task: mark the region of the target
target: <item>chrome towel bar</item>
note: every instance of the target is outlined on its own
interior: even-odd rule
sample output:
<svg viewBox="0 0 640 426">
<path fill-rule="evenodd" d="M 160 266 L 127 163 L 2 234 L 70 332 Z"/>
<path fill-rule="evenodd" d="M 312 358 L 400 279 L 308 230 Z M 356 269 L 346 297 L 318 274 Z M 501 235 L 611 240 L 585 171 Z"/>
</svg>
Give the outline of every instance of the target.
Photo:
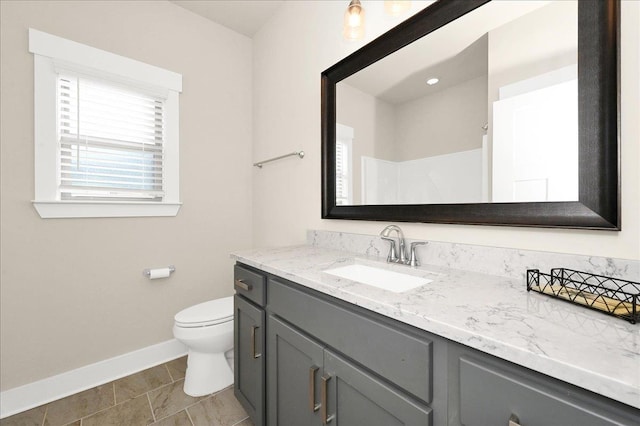
<svg viewBox="0 0 640 426">
<path fill-rule="evenodd" d="M 296 151 L 291 153 L 280 156 L 254 163 L 253 166 L 255 166 L 259 168 L 262 168 L 263 164 L 281 159 L 292 156 L 298 156 L 302 159 L 305 155 L 304 151 Z"/>
</svg>

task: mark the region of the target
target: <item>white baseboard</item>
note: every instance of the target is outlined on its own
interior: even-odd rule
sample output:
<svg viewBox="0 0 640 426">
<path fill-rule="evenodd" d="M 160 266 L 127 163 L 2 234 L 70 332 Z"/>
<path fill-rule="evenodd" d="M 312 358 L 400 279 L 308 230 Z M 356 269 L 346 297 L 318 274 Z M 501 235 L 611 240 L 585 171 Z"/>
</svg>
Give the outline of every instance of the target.
<svg viewBox="0 0 640 426">
<path fill-rule="evenodd" d="M 14 388 L 0 393 L 0 419 L 4 418 L 53 401 L 112 381 L 174 359 L 187 354 L 187 348 L 179 341 L 173 339 L 89 365 L 38 381 Z"/>
</svg>

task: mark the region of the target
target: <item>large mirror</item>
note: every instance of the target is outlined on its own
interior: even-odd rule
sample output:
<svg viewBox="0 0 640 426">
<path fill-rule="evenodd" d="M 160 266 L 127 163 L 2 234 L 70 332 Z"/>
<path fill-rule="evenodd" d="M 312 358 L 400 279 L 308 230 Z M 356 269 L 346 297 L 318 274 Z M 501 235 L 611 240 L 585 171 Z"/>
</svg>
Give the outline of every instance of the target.
<svg viewBox="0 0 640 426">
<path fill-rule="evenodd" d="M 500 0 L 495 2 L 442 0 L 429 7 L 322 73 L 323 218 L 619 229 L 617 40 L 619 5 L 617 0 L 597 2 Z"/>
</svg>

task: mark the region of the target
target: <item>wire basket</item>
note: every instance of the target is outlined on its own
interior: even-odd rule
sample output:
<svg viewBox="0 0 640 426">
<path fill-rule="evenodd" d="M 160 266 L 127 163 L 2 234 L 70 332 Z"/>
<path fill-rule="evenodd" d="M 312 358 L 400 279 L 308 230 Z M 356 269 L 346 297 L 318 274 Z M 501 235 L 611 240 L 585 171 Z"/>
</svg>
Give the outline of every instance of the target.
<svg viewBox="0 0 640 426">
<path fill-rule="evenodd" d="M 541 273 L 536 269 L 527 269 L 527 290 L 537 292 L 625 319 L 634 325 L 640 318 L 639 306 L 640 298 L 640 283 L 563 268 L 552 268 L 550 274 Z"/>
</svg>

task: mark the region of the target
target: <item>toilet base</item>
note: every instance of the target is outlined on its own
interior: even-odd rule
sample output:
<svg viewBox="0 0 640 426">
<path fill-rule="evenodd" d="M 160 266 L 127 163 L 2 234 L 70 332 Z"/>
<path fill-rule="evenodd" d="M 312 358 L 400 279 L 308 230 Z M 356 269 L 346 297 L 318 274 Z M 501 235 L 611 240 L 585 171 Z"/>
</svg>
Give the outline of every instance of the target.
<svg viewBox="0 0 640 426">
<path fill-rule="evenodd" d="M 184 391 L 186 394 L 194 397 L 208 395 L 223 389 L 233 384 L 234 380 L 233 373 L 225 357 L 224 352 L 218 353 L 207 353 L 195 352 L 190 350 L 188 354 L 186 376 L 185 374 Z"/>
</svg>

